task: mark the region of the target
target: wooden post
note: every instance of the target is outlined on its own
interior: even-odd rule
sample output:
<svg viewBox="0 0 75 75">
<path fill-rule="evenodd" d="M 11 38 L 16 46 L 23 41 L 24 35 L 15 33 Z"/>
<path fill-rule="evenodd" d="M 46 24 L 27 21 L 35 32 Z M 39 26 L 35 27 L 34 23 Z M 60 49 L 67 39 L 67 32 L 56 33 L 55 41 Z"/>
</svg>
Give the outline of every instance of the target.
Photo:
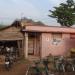
<svg viewBox="0 0 75 75">
<path fill-rule="evenodd" d="M 20 58 L 20 51 L 21 53 L 20 46 L 20 41 L 19 40 L 17 41 L 18 47 L 18 55 Z"/>
<path fill-rule="evenodd" d="M 28 33 L 25 32 L 24 39 L 24 56 L 27 60 L 28 56 Z"/>
<path fill-rule="evenodd" d="M 22 57 L 24 57 L 24 50 L 23 52 L 24 48 L 24 39 L 22 39 Z"/>
<path fill-rule="evenodd" d="M 23 55 L 23 41 L 22 40 L 18 40 L 17 42 L 18 46 L 19 57 L 22 57 Z"/>
<path fill-rule="evenodd" d="M 37 55 L 37 45 L 36 38 L 36 34 L 35 32 L 34 43 L 34 55 L 38 56 Z"/>
</svg>

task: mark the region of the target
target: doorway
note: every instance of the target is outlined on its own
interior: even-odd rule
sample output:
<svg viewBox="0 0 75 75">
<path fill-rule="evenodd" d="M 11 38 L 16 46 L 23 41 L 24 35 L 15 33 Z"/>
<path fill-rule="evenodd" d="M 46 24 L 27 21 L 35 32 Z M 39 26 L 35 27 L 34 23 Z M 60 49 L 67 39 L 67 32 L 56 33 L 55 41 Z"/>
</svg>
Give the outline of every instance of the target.
<svg viewBox="0 0 75 75">
<path fill-rule="evenodd" d="M 34 39 L 32 38 L 30 38 L 28 44 L 28 54 L 30 55 L 34 55 Z"/>
<path fill-rule="evenodd" d="M 40 33 L 29 33 L 28 36 L 28 55 L 36 56 L 40 56 Z"/>
</svg>

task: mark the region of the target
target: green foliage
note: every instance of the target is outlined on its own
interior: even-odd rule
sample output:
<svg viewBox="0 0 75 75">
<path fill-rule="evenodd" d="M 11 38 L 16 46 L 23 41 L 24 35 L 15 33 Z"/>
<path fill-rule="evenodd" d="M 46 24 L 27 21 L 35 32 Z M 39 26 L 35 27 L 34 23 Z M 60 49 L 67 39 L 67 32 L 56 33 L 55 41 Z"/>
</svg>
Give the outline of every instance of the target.
<svg viewBox="0 0 75 75">
<path fill-rule="evenodd" d="M 65 26 L 69 27 L 73 25 L 74 23 L 75 25 L 75 4 L 73 0 L 67 0 L 66 3 L 61 3 L 59 7 L 54 7 L 55 10 L 51 11 L 53 10 L 50 10 L 48 11 L 52 13 L 49 15 L 49 16 L 53 18 L 56 18 L 58 23 L 62 24 L 61 25 L 61 26 Z"/>
<path fill-rule="evenodd" d="M 5 25 L 0 24 L 0 29 L 5 27 Z"/>
</svg>

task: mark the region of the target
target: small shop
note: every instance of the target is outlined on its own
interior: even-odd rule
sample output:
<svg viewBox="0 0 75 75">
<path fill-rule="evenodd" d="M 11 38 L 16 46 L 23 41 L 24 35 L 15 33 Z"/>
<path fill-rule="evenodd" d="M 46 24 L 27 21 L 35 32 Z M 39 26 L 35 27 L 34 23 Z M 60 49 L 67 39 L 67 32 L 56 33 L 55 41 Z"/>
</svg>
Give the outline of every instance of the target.
<svg viewBox="0 0 75 75">
<path fill-rule="evenodd" d="M 3 59 L 5 57 L 6 59 L 7 56 L 10 57 L 15 61 L 22 57 L 23 53 L 22 54 L 23 46 L 23 34 L 21 32 L 20 33 L 18 29 L 12 26 L 10 26 L 1 30 L 0 31 L 0 55 L 1 59 L 3 55 Z"/>
</svg>

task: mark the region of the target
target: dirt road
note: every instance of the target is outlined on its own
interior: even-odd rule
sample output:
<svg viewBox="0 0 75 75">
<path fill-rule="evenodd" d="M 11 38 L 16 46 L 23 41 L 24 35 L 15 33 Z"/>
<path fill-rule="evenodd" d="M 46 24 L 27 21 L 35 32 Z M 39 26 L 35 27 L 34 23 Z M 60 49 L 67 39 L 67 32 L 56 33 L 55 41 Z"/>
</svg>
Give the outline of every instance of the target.
<svg viewBox="0 0 75 75">
<path fill-rule="evenodd" d="M 29 64 L 29 62 L 22 62 L 14 64 L 12 68 L 11 67 L 10 71 L 6 71 L 5 67 L 2 65 L 0 65 L 0 75 L 25 75 L 26 72 Z M 75 75 L 75 72 L 66 72 L 64 73 L 55 73 L 55 75 Z"/>
<path fill-rule="evenodd" d="M 13 65 L 13 67 L 9 70 L 11 71 L 6 71 L 5 67 L 2 65 L 0 65 L 0 75 L 25 75 L 26 69 L 27 71 L 28 63 L 22 63 L 24 62 L 20 63 L 22 62 L 18 63 L 17 63 Z"/>
</svg>

